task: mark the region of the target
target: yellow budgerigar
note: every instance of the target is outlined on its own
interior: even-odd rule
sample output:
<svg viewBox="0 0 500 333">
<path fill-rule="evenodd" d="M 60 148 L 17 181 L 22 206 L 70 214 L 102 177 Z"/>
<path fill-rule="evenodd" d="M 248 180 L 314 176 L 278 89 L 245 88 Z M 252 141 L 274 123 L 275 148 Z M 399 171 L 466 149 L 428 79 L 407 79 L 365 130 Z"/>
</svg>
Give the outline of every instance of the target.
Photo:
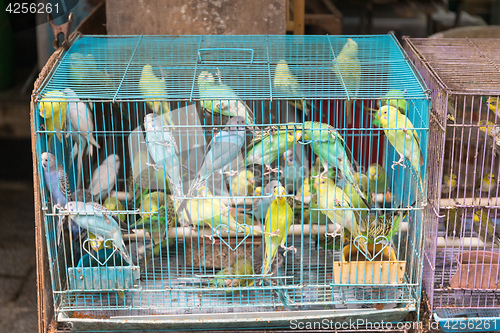
<svg viewBox="0 0 500 333">
<path fill-rule="evenodd" d="M 152 66 L 148 64 L 143 67 L 138 87 L 143 99 L 147 100 L 146 103 L 149 108 L 154 111 L 155 114 L 159 115 L 163 113 L 166 125 L 172 125 L 169 103 L 165 101 L 167 90 L 165 79 L 159 78 L 154 74 Z"/>
<path fill-rule="evenodd" d="M 289 103 L 294 107 L 303 111 L 307 115 L 309 115 L 310 109 L 310 103 L 303 99 L 305 94 L 302 91 L 301 86 L 297 78 L 290 70 L 289 66 L 285 60 L 280 60 L 276 66 L 274 74 L 274 87 L 277 92 L 284 95 L 296 97 L 298 99 L 290 100 L 289 99 Z"/>
<path fill-rule="evenodd" d="M 56 90 L 47 92 L 41 100 L 38 106 L 40 116 L 45 119 L 45 130 L 52 132 L 47 135 L 51 138 L 55 133 L 58 139 L 62 142 L 61 131 L 65 130 L 67 121 L 67 103 L 63 93 L 59 91 Z"/>
<path fill-rule="evenodd" d="M 277 254 L 278 247 L 283 247 L 286 251 L 294 249 L 293 246 L 287 248 L 285 244 L 289 229 L 292 225 L 294 221 L 294 215 L 292 209 L 288 204 L 285 197 L 286 191 L 284 187 L 280 185 L 274 187 L 273 194 L 273 199 L 267 212 L 265 220 L 265 234 L 264 238 L 265 248 L 265 253 L 264 262 L 262 270 L 263 275 L 268 274 L 271 269 L 271 266 Z"/>
<path fill-rule="evenodd" d="M 338 79 L 348 91 L 350 98 L 346 105 L 347 111 L 347 120 L 349 124 L 352 124 L 352 117 L 353 97 L 356 97 L 361 81 L 361 65 L 357 56 L 358 54 L 358 44 L 353 39 L 349 38 L 341 51 L 333 62 L 333 69 Z"/>
<path fill-rule="evenodd" d="M 387 105 L 380 108 L 378 112 L 381 127 L 384 128 L 384 132 L 388 139 L 388 140 L 400 156 L 399 160 L 394 162 L 392 167 L 397 164 L 403 167 L 407 167 L 402 163 L 405 158 L 409 160 L 419 180 L 421 189 L 423 189 L 423 182 L 421 177 L 420 166 L 423 166 L 424 160 L 420 148 L 420 143 L 418 135 L 409 119 L 395 108 Z"/>
<path fill-rule="evenodd" d="M 232 196 L 247 196 L 253 192 L 254 174 L 249 170 L 243 170 L 235 177 L 233 179 L 231 183 L 231 192 Z"/>
</svg>

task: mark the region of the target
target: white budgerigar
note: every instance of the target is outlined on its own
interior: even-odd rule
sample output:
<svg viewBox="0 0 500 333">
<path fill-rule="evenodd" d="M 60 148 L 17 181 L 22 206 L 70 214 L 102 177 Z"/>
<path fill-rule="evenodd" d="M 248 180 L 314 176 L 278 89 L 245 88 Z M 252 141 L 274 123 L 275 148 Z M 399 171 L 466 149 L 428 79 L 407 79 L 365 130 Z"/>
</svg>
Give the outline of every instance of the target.
<svg viewBox="0 0 500 333">
<path fill-rule="evenodd" d="M 108 196 L 110 191 L 114 188 L 120 166 L 120 160 L 119 156 L 115 154 L 110 154 L 99 167 L 95 169 L 92 176 L 92 180 L 90 186 L 91 192 L 93 196 L 101 196 L 103 201 L 107 195 Z"/>
</svg>

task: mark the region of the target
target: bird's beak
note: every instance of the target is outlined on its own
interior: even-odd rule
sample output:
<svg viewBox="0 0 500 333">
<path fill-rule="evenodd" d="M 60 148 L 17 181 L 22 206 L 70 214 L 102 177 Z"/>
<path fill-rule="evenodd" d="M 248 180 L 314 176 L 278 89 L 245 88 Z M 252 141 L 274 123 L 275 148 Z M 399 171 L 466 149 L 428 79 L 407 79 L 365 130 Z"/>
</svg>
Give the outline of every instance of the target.
<svg viewBox="0 0 500 333">
<path fill-rule="evenodd" d="M 302 140 L 302 132 L 296 132 L 295 135 L 295 141 L 298 142 L 301 138 Z"/>
</svg>

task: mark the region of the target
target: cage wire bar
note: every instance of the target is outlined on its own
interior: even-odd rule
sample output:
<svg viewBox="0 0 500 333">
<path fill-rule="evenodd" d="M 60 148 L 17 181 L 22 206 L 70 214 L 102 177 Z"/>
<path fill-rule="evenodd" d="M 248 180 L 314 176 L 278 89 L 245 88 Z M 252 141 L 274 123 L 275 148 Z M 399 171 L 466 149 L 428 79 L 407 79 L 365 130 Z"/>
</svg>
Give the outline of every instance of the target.
<svg viewBox="0 0 500 333">
<path fill-rule="evenodd" d="M 424 271 L 423 276 L 425 290 L 432 310 L 443 330 L 450 331 L 467 326 L 470 331 L 500 330 L 498 293 L 500 260 L 498 255 L 500 243 L 497 222 L 499 204 L 498 199 L 498 187 L 499 167 L 497 150 L 499 142 L 497 103 L 500 92 L 500 57 L 497 52 L 500 46 L 500 39 L 475 39 L 463 38 L 423 39 L 405 38 L 405 50 L 432 92 L 432 104 L 430 120 L 428 179 L 429 183 L 428 196 L 429 208 L 427 212 L 428 222 L 424 225 L 425 233 Z"/>
<path fill-rule="evenodd" d="M 423 251 L 422 231 L 427 212 L 427 150 L 429 139 L 429 95 L 425 85 L 393 35 L 366 36 L 76 36 L 34 95 L 37 158 L 54 305 L 58 322 L 76 330 L 190 329 L 195 325 L 212 328 L 290 327 L 290 320 L 328 319 L 338 323 L 361 318 L 367 322 L 400 322 L 412 311 L 419 315 Z"/>
</svg>

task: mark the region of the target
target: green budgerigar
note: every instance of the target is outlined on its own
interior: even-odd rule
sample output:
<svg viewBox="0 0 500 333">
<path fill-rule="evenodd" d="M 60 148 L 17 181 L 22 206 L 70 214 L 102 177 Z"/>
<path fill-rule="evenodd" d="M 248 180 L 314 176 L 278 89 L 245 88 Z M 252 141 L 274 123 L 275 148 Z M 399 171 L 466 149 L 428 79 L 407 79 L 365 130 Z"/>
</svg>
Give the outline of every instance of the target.
<svg viewBox="0 0 500 333">
<path fill-rule="evenodd" d="M 393 212 L 389 212 L 389 213 L 375 217 L 368 217 L 361 222 L 361 224 L 366 225 L 367 231 L 361 233 L 368 238 L 368 243 L 382 243 L 389 244 L 392 238 L 399 230 L 401 223 L 408 215 L 409 211 L 405 211 Z"/>
<path fill-rule="evenodd" d="M 285 246 L 289 228 L 293 225 L 294 219 L 294 215 L 292 209 L 288 204 L 285 197 L 286 191 L 283 186 L 275 186 L 273 194 L 273 199 L 267 212 L 265 222 L 265 234 L 264 238 L 265 248 L 265 253 L 264 262 L 262 270 L 263 275 L 268 274 L 271 269 L 271 266 L 277 254 L 278 247 L 283 247 L 286 251 L 294 249 L 294 246 L 288 247 Z"/>
<path fill-rule="evenodd" d="M 274 74 L 274 89 L 280 94 L 287 96 L 291 96 L 297 98 L 289 101 L 289 103 L 294 107 L 303 111 L 307 115 L 309 115 L 311 107 L 309 102 L 303 99 L 305 96 L 302 91 L 301 86 L 297 78 L 291 71 L 288 65 L 285 60 L 280 60 L 276 66 Z"/>
<path fill-rule="evenodd" d="M 371 210 L 371 206 L 365 196 L 359 188 L 358 184 L 354 180 L 354 174 L 352 154 L 342 138 L 334 128 L 327 124 L 316 122 L 304 122 L 304 139 L 311 141 L 311 147 L 314 153 L 330 165 L 341 171 L 342 174 L 347 181 L 347 182 L 351 184 L 356 192 L 367 207 Z M 322 177 L 325 172 L 328 172 L 328 168 L 319 176 Z"/>
<path fill-rule="evenodd" d="M 139 91 L 146 102 L 146 105 L 157 115 L 164 114 L 164 125 L 172 125 L 169 102 L 165 101 L 167 97 L 167 89 L 165 80 L 156 76 L 151 65 L 148 64 L 143 67 L 138 85 Z"/>
<path fill-rule="evenodd" d="M 349 38 L 348 39 L 342 50 L 334 60 L 332 69 L 341 83 L 348 91 L 350 98 L 346 105 L 347 113 L 347 120 L 349 124 L 352 124 L 352 116 L 353 98 L 356 98 L 359 88 L 361 80 L 361 65 L 358 56 L 358 44 L 353 39 Z"/>
<path fill-rule="evenodd" d="M 387 193 L 387 174 L 384 168 L 376 163 L 374 163 L 369 166 L 368 171 L 369 184 L 369 188 L 372 193 Z"/>
<path fill-rule="evenodd" d="M 217 273 L 215 278 L 209 282 L 209 285 L 218 288 L 229 288 L 250 287 L 254 285 L 255 281 L 252 277 L 254 273 L 254 269 L 253 264 L 251 258 L 247 258 L 246 256 L 240 256 L 228 267 Z M 235 291 L 230 289 L 225 292 L 227 293 L 234 293 Z"/>
<path fill-rule="evenodd" d="M 336 236 L 339 234 L 343 234 L 343 228 L 347 229 L 351 235 L 351 241 L 356 241 L 360 249 L 368 259 L 372 257 L 367 248 L 367 240 L 363 237 L 356 238 L 363 235 L 361 233 L 367 231 L 362 229 L 358 223 L 358 216 L 353 210 L 349 199 L 339 187 L 335 186 L 335 183 L 330 179 L 326 177 L 322 177 L 315 180 L 315 186 L 317 190 L 318 206 L 321 210 L 336 227 L 335 233 L 331 236 Z"/>
<path fill-rule="evenodd" d="M 369 210 L 367 205 L 363 201 L 359 195 L 356 191 L 351 183 L 346 183 L 343 189 L 345 194 L 349 199 L 352 207 L 361 209 L 356 211 L 362 219 L 368 214 Z M 371 196 L 368 190 L 367 182 L 362 181 L 361 183 L 356 180 L 356 175 L 360 175 L 366 178 L 366 175 L 355 173 L 354 176 L 356 184 L 359 184 L 359 188 L 361 191 L 369 200 Z"/>
<path fill-rule="evenodd" d="M 221 82 L 217 82 L 212 74 L 207 71 L 202 71 L 198 77 L 197 82 L 201 99 L 200 103 L 201 107 L 209 113 L 219 114 L 232 117 L 237 116 L 243 118 L 248 125 L 254 124 L 254 118 L 252 110 L 241 100 L 232 88 L 226 85 Z"/>
<path fill-rule="evenodd" d="M 421 175 L 420 168 L 423 165 L 424 161 L 420 148 L 420 143 L 418 135 L 409 119 L 400 113 L 396 108 L 387 105 L 380 108 L 378 112 L 381 125 L 388 140 L 400 156 L 399 160 L 393 162 L 393 166 L 398 165 L 405 167 L 407 167 L 402 163 L 405 158 L 409 160 L 419 180 L 420 186 L 422 190 L 424 189 L 423 182 Z"/>
</svg>

